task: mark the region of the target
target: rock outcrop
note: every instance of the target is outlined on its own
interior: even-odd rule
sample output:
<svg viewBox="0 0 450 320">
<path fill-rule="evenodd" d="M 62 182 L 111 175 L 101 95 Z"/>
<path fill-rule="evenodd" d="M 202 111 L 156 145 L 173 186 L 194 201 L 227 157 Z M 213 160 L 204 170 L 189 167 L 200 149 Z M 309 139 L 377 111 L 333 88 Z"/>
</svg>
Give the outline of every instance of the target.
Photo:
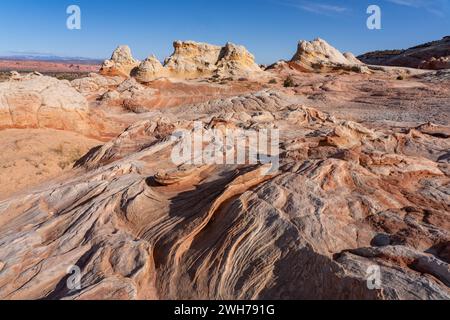
<svg viewBox="0 0 450 320">
<path fill-rule="evenodd" d="M 80 132 L 85 133 L 89 131 L 87 118 L 88 114 L 88 104 L 86 98 L 73 88 L 69 82 L 34 73 L 24 76 L 19 76 L 15 75 L 11 80 L 0 83 L 0 128 L 45 128 L 60 129 Z"/>
<path fill-rule="evenodd" d="M 135 67 L 136 63 L 128 63 L 127 73 L 132 66 L 131 76 L 135 77 L 139 82 L 146 83 L 162 78 L 190 79 L 216 77 L 217 78 L 237 78 L 242 77 L 249 78 L 261 76 L 263 73 L 262 69 L 256 64 L 254 56 L 245 49 L 245 47 L 229 43 L 222 47 L 204 43 L 200 43 L 192 41 L 175 41 L 173 54 L 164 61 L 164 66 L 155 56 L 151 56 Z M 116 74 L 113 72 L 108 72 L 102 71 L 103 74 Z M 105 62 L 106 65 L 111 64 L 111 62 Z"/>
<path fill-rule="evenodd" d="M 164 66 L 172 76 L 183 78 L 195 78 L 211 76 L 216 69 L 216 65 L 221 51 L 221 47 L 204 43 L 199 43 L 192 41 L 181 42 L 183 41 L 177 41 L 173 43 L 174 48 L 174 52 L 170 57 L 165 60 Z"/>
<path fill-rule="evenodd" d="M 368 64 L 377 65 L 394 66 L 415 68 L 434 69 L 446 69 L 450 68 L 448 58 L 450 55 L 450 36 L 446 36 L 441 40 L 431 42 L 410 48 L 406 50 L 391 50 L 371 52 L 362 55 L 358 57 L 361 61 Z"/>
<path fill-rule="evenodd" d="M 354 65 L 360 65 L 361 63 L 351 54 L 347 52 L 345 57 L 340 51 L 328 44 L 325 40 L 319 38 L 312 41 L 303 41 L 299 42 L 296 54 L 294 56 L 291 60 L 291 62 L 297 64 L 302 69 L 306 71 L 317 71 L 326 70 L 332 68 L 348 67 Z"/>
<path fill-rule="evenodd" d="M 310 70 L 318 69 L 324 66 L 343 65 L 352 64 L 354 61 L 350 61 L 338 50 L 330 45 L 323 39 L 318 38 L 312 41 L 300 41 L 298 45 L 297 51 L 291 61 L 299 64 L 306 69 L 312 69 Z"/>
<path fill-rule="evenodd" d="M 150 56 L 141 63 L 132 75 L 140 82 L 149 82 L 162 77 L 166 77 L 169 75 L 168 70 L 164 68 L 160 61 L 156 57 L 155 55 Z"/>
<path fill-rule="evenodd" d="M 419 69 L 436 70 L 450 69 L 450 56 L 445 56 L 447 57 L 442 57 L 436 58 L 434 57 L 428 60 L 424 61 L 419 65 Z"/>
<path fill-rule="evenodd" d="M 262 73 L 260 66 L 255 63 L 255 58 L 245 47 L 236 45 L 231 43 L 227 43 L 225 47 L 222 48 L 216 65 L 217 69 L 215 72 L 218 75 L 222 77 L 234 76 L 247 77 L 251 77 Z"/>
<path fill-rule="evenodd" d="M 113 53 L 110 60 L 105 60 L 100 70 L 100 74 L 109 76 L 113 76 L 130 77 L 132 70 L 139 66 L 140 62 L 132 57 L 131 49 L 127 46 L 123 45 L 117 48 Z"/>
<path fill-rule="evenodd" d="M 109 88 L 117 86 L 124 82 L 124 78 L 120 76 L 103 76 L 96 73 L 91 73 L 86 77 L 76 79 L 71 82 L 72 87 L 73 87 L 82 94 L 87 97 L 101 95 L 107 92 Z"/>
</svg>

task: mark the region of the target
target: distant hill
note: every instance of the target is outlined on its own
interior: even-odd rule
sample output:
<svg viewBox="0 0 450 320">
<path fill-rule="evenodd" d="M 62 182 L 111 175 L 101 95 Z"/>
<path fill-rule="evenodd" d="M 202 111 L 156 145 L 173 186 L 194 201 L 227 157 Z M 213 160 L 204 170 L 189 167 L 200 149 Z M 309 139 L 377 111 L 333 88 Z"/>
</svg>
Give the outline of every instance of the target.
<svg viewBox="0 0 450 320">
<path fill-rule="evenodd" d="M 394 66 L 427 69 L 446 69 L 450 68 L 450 36 L 446 36 L 442 40 L 434 41 L 416 46 L 408 49 L 376 51 L 368 53 L 358 56 L 358 59 L 367 64 L 377 65 Z"/>
<path fill-rule="evenodd" d="M 54 55 L 40 54 L 9 54 L 1 55 L 0 53 L 0 60 L 11 61 L 34 61 L 53 62 L 73 64 L 84 64 L 95 65 L 103 63 L 103 59 L 97 59 L 82 57 L 67 57 Z"/>
</svg>

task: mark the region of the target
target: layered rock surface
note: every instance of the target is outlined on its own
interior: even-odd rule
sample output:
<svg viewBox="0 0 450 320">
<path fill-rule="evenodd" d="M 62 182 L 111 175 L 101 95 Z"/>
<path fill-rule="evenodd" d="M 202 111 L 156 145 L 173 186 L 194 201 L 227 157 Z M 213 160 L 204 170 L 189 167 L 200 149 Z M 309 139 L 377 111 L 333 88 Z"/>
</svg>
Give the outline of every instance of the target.
<svg viewBox="0 0 450 320">
<path fill-rule="evenodd" d="M 449 139 L 434 133 L 440 129 L 422 125 L 402 133 L 388 133 L 368 128 L 295 103 L 292 96 L 268 90 L 184 108 L 166 109 L 163 116 L 136 123 L 115 139 L 80 159 L 72 176 L 0 202 L 0 261 L 4 262 L 0 276 L 0 297 L 6 299 L 106 299 L 450 299 L 449 278 L 450 213 L 449 202 Z M 280 128 L 280 169 L 267 175 L 263 165 L 174 165 L 170 159 L 173 148 L 178 142 L 170 138 L 174 128 L 191 130 L 192 120 L 201 120 L 206 126 L 251 129 Z M 66 286 L 67 272 L 74 264 L 81 269 L 81 290 Z M 377 288 L 369 289 L 367 273 L 374 265 L 381 271 L 381 282 Z"/>
</svg>

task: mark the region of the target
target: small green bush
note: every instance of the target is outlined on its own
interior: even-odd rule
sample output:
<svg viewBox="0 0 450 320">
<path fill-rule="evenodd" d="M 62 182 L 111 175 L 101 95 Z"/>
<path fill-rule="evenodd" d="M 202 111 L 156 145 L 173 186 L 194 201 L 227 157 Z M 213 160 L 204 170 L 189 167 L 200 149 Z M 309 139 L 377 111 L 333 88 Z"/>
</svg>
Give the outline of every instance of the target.
<svg viewBox="0 0 450 320">
<path fill-rule="evenodd" d="M 285 79 L 284 83 L 284 87 L 287 88 L 291 87 L 295 87 L 295 84 L 293 78 L 290 76 L 289 76 Z"/>
</svg>

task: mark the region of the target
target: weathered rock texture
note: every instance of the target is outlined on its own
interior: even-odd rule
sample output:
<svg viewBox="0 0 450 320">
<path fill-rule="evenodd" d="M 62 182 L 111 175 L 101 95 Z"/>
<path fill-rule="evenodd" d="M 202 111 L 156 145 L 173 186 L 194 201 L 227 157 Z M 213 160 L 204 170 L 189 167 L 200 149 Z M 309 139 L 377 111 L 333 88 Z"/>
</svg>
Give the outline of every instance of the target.
<svg viewBox="0 0 450 320">
<path fill-rule="evenodd" d="M 88 103 L 84 96 L 74 89 L 68 81 L 61 81 L 51 77 L 44 76 L 37 74 L 30 74 L 26 76 L 15 76 L 8 81 L 0 83 L 0 128 L 49 128 L 75 131 L 84 133 L 88 131 L 87 117 L 88 113 Z"/>
<path fill-rule="evenodd" d="M 164 110 L 164 116 L 138 122 L 103 147 L 95 149 L 79 160 L 72 176 L 0 202 L 0 259 L 4 264 L 0 276 L 0 298 L 9 299 L 302 299 L 450 299 L 449 276 L 450 215 L 449 190 L 450 169 L 448 160 L 449 138 L 441 134 L 445 128 L 427 125 L 396 133 L 374 130 L 295 103 L 295 98 L 276 91 L 263 91 L 196 105 Z M 277 128 L 281 130 L 280 170 L 267 175 L 263 165 L 174 165 L 169 158 L 177 140 L 169 138 L 175 129 L 192 129 L 192 120 L 201 120 L 205 125 L 217 128 Z M 82 273 L 80 290 L 66 286 L 68 268 L 77 265 Z M 373 265 L 380 268 L 381 280 L 378 288 L 369 289 L 367 273 Z"/>
<path fill-rule="evenodd" d="M 448 57 L 450 56 L 450 35 L 440 40 L 431 42 L 404 50 L 393 50 L 370 52 L 358 57 L 360 60 L 368 64 L 405 67 L 429 69 L 446 69 L 450 68 L 448 61 Z"/>
</svg>

